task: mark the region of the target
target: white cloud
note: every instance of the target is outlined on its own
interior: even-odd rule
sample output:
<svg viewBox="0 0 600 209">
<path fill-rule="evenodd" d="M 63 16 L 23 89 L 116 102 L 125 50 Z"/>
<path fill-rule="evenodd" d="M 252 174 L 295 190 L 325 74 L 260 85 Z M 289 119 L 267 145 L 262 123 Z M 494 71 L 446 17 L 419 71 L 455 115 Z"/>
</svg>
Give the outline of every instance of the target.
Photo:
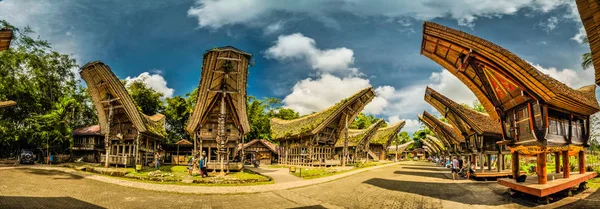
<svg viewBox="0 0 600 209">
<path fill-rule="evenodd" d="M 361 90 L 370 86 L 369 80 L 356 77 L 341 78 L 328 74 L 322 74 L 319 78 L 315 79 L 308 78 L 297 82 L 292 89 L 292 93 L 286 96 L 283 101 L 287 108 L 291 108 L 298 112 L 302 115 L 321 111 L 350 96 Z"/>
<path fill-rule="evenodd" d="M 174 92 L 174 89 L 168 87 L 167 85 L 167 81 L 159 74 L 151 74 L 148 72 L 144 72 L 139 75 L 135 77 L 129 77 L 129 76 L 125 79 L 126 81 L 126 86 L 131 84 L 132 82 L 137 81 L 141 81 L 146 84 L 146 86 L 160 93 L 163 93 L 164 97 L 161 99 L 172 97 Z"/>
<path fill-rule="evenodd" d="M 282 30 L 283 30 L 284 24 L 285 26 L 285 21 L 278 21 L 276 22 L 271 24 L 266 27 L 265 26 L 264 33 L 266 35 L 268 35 L 276 33 Z"/>
<path fill-rule="evenodd" d="M 311 66 L 311 67 L 319 72 L 326 73 L 331 73 L 337 71 L 356 74 L 358 69 L 348 68 L 354 61 L 354 52 L 350 49 L 344 47 L 332 49 L 320 49 L 316 47 L 316 43 L 314 39 L 307 37 L 300 33 L 295 33 L 288 35 L 282 35 L 278 37 L 278 39 L 273 46 L 266 50 L 266 58 L 276 59 L 282 61 L 296 59 L 305 59 Z"/>
<path fill-rule="evenodd" d="M 587 34 L 584 27 L 580 23 L 580 26 L 577 34 L 574 35 L 571 39 L 581 44 L 583 44 L 584 40 L 587 36 Z"/>
<path fill-rule="evenodd" d="M 556 28 L 558 24 L 559 20 L 557 17 L 553 16 L 546 20 L 539 23 L 538 24 L 542 29 L 548 33 Z"/>
<path fill-rule="evenodd" d="M 460 0 L 450 1 L 428 0 L 417 1 L 403 0 L 394 1 L 386 0 L 359 1 L 353 0 L 315 0 L 293 1 L 267 0 L 197 0 L 195 5 L 188 10 L 188 17 L 198 18 L 199 27 L 218 28 L 227 25 L 254 23 L 266 19 L 275 12 L 281 12 L 307 14 L 330 25 L 331 18 L 327 15 L 346 12 L 361 16 L 391 17 L 404 18 L 409 17 L 418 20 L 429 20 L 442 17 L 449 17 L 456 20 L 461 25 L 472 26 L 474 20 L 480 17 L 495 17 L 515 14 L 519 9 L 526 8 L 545 13 L 561 5 L 573 6 L 573 2 L 564 0 L 507 0 L 503 1 L 491 0 Z"/>
</svg>

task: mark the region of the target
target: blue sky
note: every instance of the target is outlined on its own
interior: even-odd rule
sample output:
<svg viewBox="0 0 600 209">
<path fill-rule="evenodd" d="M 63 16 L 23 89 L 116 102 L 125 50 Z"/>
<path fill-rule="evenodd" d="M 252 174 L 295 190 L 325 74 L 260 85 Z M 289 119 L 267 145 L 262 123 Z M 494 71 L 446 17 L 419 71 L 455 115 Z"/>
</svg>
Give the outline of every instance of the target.
<svg viewBox="0 0 600 209">
<path fill-rule="evenodd" d="M 579 43 L 585 35 L 573 2 L 561 0 L 479 1 L 474 5 L 468 0 L 443 1 L 339 0 L 310 0 L 298 1 L 276 0 L 192 0 L 170 1 L 141 0 L 129 1 L 106 0 L 102 1 L 77 1 L 73 0 L 53 1 L 0 0 L 0 18 L 20 27 L 31 26 L 42 38 L 50 41 L 56 50 L 74 55 L 80 65 L 95 60 L 102 60 L 122 79 L 142 79 L 150 86 L 168 96 L 183 95 L 193 90 L 198 85 L 203 52 L 217 46 L 231 45 L 253 54 L 256 65 L 250 68 L 248 94 L 258 97 L 280 97 L 287 106 L 303 113 L 321 110 L 367 86 L 373 86 L 379 95 L 364 111 L 392 122 L 407 119 L 406 130 L 410 132 L 418 128 L 417 115 L 424 110 L 435 112 L 423 99 L 424 89 L 428 85 L 459 102 L 471 104 L 475 98 L 465 86 L 435 63 L 419 54 L 423 21 L 432 21 L 465 31 L 493 42 L 517 54 L 544 72 L 575 88 L 593 83 L 593 69 L 584 70 L 579 66 L 581 54 L 589 50 L 588 46 Z"/>
</svg>

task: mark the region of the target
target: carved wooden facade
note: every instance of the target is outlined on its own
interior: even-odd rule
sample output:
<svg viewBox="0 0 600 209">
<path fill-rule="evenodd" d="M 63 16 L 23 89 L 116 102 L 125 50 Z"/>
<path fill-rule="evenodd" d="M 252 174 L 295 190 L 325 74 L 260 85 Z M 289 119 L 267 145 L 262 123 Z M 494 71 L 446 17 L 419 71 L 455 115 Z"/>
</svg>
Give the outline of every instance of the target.
<svg viewBox="0 0 600 209">
<path fill-rule="evenodd" d="M 112 164 L 131 166 L 136 164 L 147 165 L 153 162 L 154 154 L 158 146 L 159 141 L 164 139 L 166 135 L 164 115 L 158 113 L 152 116 L 148 116 L 140 112 L 122 83 L 114 74 L 106 64 L 96 61 L 89 63 L 82 67 L 80 72 L 81 76 L 86 82 L 97 113 L 101 132 L 105 137 L 105 148 L 108 153 L 101 156 L 101 161 L 107 165 Z"/>
<path fill-rule="evenodd" d="M 238 145 L 242 147 L 237 151 L 241 153 L 242 148 L 246 155 L 243 159 L 251 159 L 252 155 L 258 156 L 260 159 L 260 165 L 266 165 L 277 164 L 279 155 L 279 146 L 272 143 L 264 139 L 255 139 L 245 144 L 242 146 Z"/>
<path fill-rule="evenodd" d="M 514 54 L 503 48 L 478 37 L 463 32 L 430 22 L 425 22 L 423 32 L 423 41 L 421 47 L 421 53 L 439 64 L 462 81 L 476 96 L 490 115 L 491 119 L 500 121 L 504 141 L 499 143 L 508 145 L 511 150 L 513 162 L 513 177 L 518 176 L 519 154 L 537 156 L 538 166 L 538 179 L 540 184 L 546 184 L 547 180 L 546 167 L 546 153 L 553 153 L 557 156 L 561 155 L 566 156 L 579 154 L 580 173 L 585 174 L 583 151 L 583 147 L 588 146 L 587 142 L 590 136 L 590 116 L 600 110 L 595 94 L 596 85 L 585 86 L 579 89 L 573 89 L 538 70 Z M 568 172 L 564 172 L 564 178 L 569 177 Z M 563 166 L 568 170 L 568 161 Z M 584 20 L 589 15 L 583 14 Z"/>
<path fill-rule="evenodd" d="M 104 139 L 104 135 L 100 131 L 100 125 L 94 125 L 87 127 L 83 127 L 73 130 L 73 143 L 71 147 L 72 155 L 76 160 L 80 159 L 84 162 L 89 162 L 96 163 L 101 162 L 100 160 L 101 154 L 105 151 L 104 146 L 105 146 Z"/>
<path fill-rule="evenodd" d="M 344 164 L 343 159 L 347 159 L 347 156 L 342 155 L 342 159 L 334 159 L 334 153 L 335 145 L 344 133 L 347 127 L 369 102 L 376 96 L 372 86 L 360 91 L 352 96 L 323 111 L 292 120 L 284 120 L 276 118 L 271 119 L 271 135 L 274 140 L 279 142 L 281 148 L 279 154 L 280 163 L 291 165 L 322 166 Z"/>
<path fill-rule="evenodd" d="M 370 126 L 365 129 L 348 129 L 348 142 L 349 158 L 349 162 L 359 162 L 368 161 L 369 157 L 373 160 L 379 160 L 379 156 L 370 151 L 370 143 L 377 130 L 385 123 L 383 119 L 381 119 L 376 122 Z M 344 139 L 345 135 L 341 134 L 335 146 L 335 153 L 337 158 L 340 158 L 343 153 L 344 143 Z"/>
<path fill-rule="evenodd" d="M 600 85 L 600 27 L 600 2 L 592 0 L 576 0 L 576 2 L 580 17 L 586 32 L 588 41 L 590 47 L 592 59 L 593 66 L 595 70 L 595 81 L 597 85 Z"/>
<path fill-rule="evenodd" d="M 3 28 L 1 29 L 0 30 L 0 51 L 2 51 L 7 50 L 10 46 L 11 41 L 13 37 L 13 32 L 11 29 L 7 28 Z"/>
<path fill-rule="evenodd" d="M 230 46 L 208 50 L 204 55 L 200 83 L 198 89 L 198 98 L 185 130 L 192 136 L 195 145 L 193 149 L 206 153 L 208 158 L 207 165 L 208 170 L 239 170 L 243 168 L 241 162 L 234 162 L 237 147 L 243 137 L 250 129 L 246 111 L 246 91 L 248 67 L 252 55 Z"/>
</svg>

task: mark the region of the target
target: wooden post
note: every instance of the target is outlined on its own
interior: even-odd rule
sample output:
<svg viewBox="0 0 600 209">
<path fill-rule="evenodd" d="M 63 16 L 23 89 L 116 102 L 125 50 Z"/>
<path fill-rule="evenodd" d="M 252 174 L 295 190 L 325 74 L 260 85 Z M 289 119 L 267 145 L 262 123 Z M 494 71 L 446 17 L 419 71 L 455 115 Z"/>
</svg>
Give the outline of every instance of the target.
<svg viewBox="0 0 600 209">
<path fill-rule="evenodd" d="M 585 167 L 585 155 L 584 150 L 580 150 L 578 154 L 579 154 L 578 159 L 579 172 L 580 174 L 584 174 L 586 170 Z"/>
<path fill-rule="evenodd" d="M 487 156 L 488 166 L 488 170 L 491 171 L 492 165 L 492 158 L 491 160 L 492 156 L 493 155 L 489 154 Z"/>
<path fill-rule="evenodd" d="M 560 173 L 560 167 L 561 169 L 560 162 L 560 158 L 561 152 L 559 151 L 560 152 L 556 152 L 555 155 L 555 173 Z"/>
<path fill-rule="evenodd" d="M 500 173 L 502 171 L 502 167 L 501 165 L 502 161 L 501 156 L 502 156 L 500 153 L 496 155 L 496 159 L 497 165 L 496 164 L 497 170 Z"/>
<path fill-rule="evenodd" d="M 346 164 L 346 162 L 348 155 L 347 157 L 348 151 L 348 116 L 349 115 L 345 114 L 344 129 L 344 145 L 343 149 L 342 158 L 341 157 L 342 162 L 341 163 L 343 168 Z"/>
<path fill-rule="evenodd" d="M 180 164 L 179 159 L 180 159 L 179 156 L 179 146 L 181 145 L 177 144 L 177 152 L 176 157 L 177 155 L 176 160 L 176 164 L 179 165 Z"/>
<path fill-rule="evenodd" d="M 562 151 L 563 163 L 563 178 L 569 178 L 570 176 L 570 171 L 569 160 L 568 151 L 564 151 L 563 153 Z"/>
<path fill-rule="evenodd" d="M 484 173 L 485 172 L 484 163 L 485 165 L 485 160 L 483 156 L 484 155 L 480 153 L 478 157 L 478 160 L 480 164 L 480 173 Z"/>
<path fill-rule="evenodd" d="M 538 183 L 541 184 L 546 184 L 547 182 L 546 155 L 545 151 L 541 153 L 537 154 L 537 167 Z"/>
<path fill-rule="evenodd" d="M 516 151 L 512 153 L 512 171 L 513 179 L 515 179 L 520 175 L 519 164 L 519 153 Z"/>
<path fill-rule="evenodd" d="M 109 115 L 107 123 L 107 128 L 105 136 L 105 145 L 106 153 L 105 164 L 105 168 L 108 168 L 109 164 L 109 157 L 111 149 L 110 130 L 112 124 L 113 112 L 113 107 L 112 102 L 113 101 L 109 102 Z"/>
</svg>

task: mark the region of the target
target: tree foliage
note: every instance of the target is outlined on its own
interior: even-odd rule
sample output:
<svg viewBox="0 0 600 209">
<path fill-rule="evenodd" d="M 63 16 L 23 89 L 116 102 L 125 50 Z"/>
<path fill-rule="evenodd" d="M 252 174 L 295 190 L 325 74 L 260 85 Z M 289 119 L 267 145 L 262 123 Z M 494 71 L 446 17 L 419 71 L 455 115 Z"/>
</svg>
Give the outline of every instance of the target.
<svg viewBox="0 0 600 209">
<path fill-rule="evenodd" d="M 300 117 L 299 113 L 291 109 L 283 107 L 280 99 L 276 98 L 264 98 L 263 100 L 257 99 L 252 96 L 248 96 L 247 103 L 247 112 L 251 128 L 250 132 L 246 136 L 247 139 L 264 139 L 271 140 L 270 129 L 270 118 L 278 118 L 286 120 L 290 120 L 295 119 Z"/>
<path fill-rule="evenodd" d="M 176 96 L 174 97 L 166 99 L 166 106 L 163 112 L 166 118 L 166 129 L 168 134 L 166 144 L 172 144 L 182 139 L 189 139 L 189 136 L 185 130 L 186 122 L 188 121 L 192 109 L 190 108 L 191 104 L 189 103 L 187 99 L 180 96 Z"/>
<path fill-rule="evenodd" d="M 486 111 L 482 104 L 477 100 L 474 100 L 472 104 L 472 106 L 470 106 L 466 104 L 462 104 L 463 106 L 473 110 L 478 111 L 476 112 L 486 113 Z"/>
<path fill-rule="evenodd" d="M 130 83 L 128 83 L 126 87 L 134 102 L 137 106 L 144 114 L 149 115 L 153 115 L 160 112 L 165 108 L 164 103 L 160 98 L 165 95 L 161 93 L 154 90 L 150 88 L 141 80 L 135 80 Z"/>
<path fill-rule="evenodd" d="M 21 148 L 41 149 L 45 144 L 55 150 L 67 147 L 68 143 L 72 138 L 71 129 L 97 123 L 90 97 L 75 78 L 74 72 L 78 69 L 76 62 L 71 56 L 53 51 L 48 41 L 30 37 L 34 32 L 28 27 L 22 29 L 14 27 L 5 21 L 1 21 L 1 27 L 13 28 L 14 36 L 10 49 L 0 52 L 0 100 L 13 100 L 17 102 L 16 106 L 0 109 L 0 156 L 5 156 L 13 154 Z"/>
<path fill-rule="evenodd" d="M 358 115 L 355 119 L 348 127 L 351 129 L 363 129 L 367 128 L 378 121 L 379 119 L 372 115 L 361 113 L 358 114 Z M 386 127 L 387 124 L 385 124 L 380 127 Z"/>
</svg>

